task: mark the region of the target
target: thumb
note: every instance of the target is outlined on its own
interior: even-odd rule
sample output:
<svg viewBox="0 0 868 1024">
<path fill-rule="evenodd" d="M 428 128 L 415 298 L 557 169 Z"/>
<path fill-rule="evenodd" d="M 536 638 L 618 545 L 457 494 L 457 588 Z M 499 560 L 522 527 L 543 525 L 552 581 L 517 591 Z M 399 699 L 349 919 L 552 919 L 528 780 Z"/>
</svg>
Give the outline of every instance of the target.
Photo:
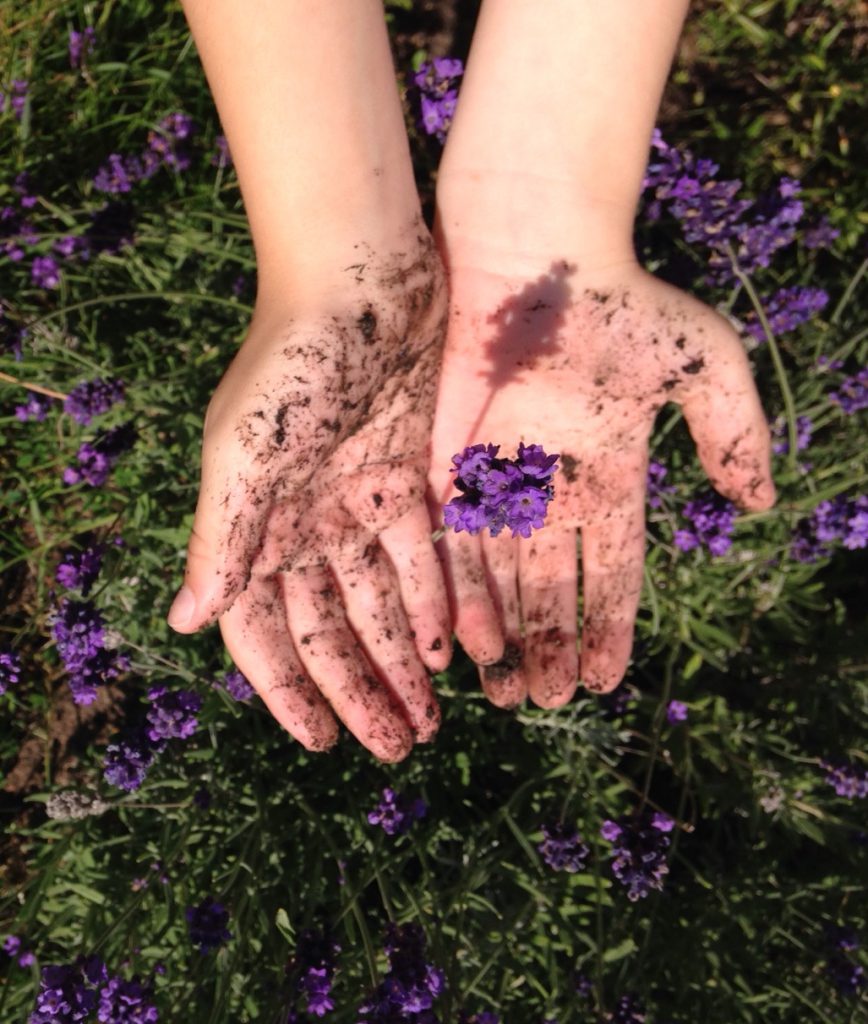
<svg viewBox="0 0 868 1024">
<path fill-rule="evenodd" d="M 754 383 L 748 358 L 738 335 L 722 317 L 708 310 L 708 317 L 704 324 L 704 367 L 679 389 L 678 396 L 701 462 L 714 488 L 744 508 L 753 511 L 766 510 L 774 504 L 776 494 L 771 475 L 771 447 L 770 430 Z"/>
<path fill-rule="evenodd" d="M 241 452 L 228 453 L 206 447 L 204 451 L 201 486 L 187 551 L 187 558 L 184 583 L 175 598 L 167 617 L 169 625 L 179 633 L 192 633 L 213 621 L 228 608 L 247 585 L 252 562 L 261 544 L 261 537 L 270 506 L 267 485 L 239 467 L 245 465 L 246 460 Z"/>
</svg>

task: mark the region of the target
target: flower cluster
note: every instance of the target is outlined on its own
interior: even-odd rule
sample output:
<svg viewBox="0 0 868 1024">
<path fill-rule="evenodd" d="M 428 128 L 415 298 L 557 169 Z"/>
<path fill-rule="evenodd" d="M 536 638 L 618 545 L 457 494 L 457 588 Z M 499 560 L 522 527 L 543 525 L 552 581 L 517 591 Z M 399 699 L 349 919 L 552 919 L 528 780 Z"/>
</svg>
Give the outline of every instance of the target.
<svg viewBox="0 0 868 1024">
<path fill-rule="evenodd" d="M 323 933 L 308 929 L 300 933 L 295 955 L 287 966 L 287 973 L 295 978 L 295 986 L 299 995 L 305 999 L 305 1011 L 321 1018 L 335 1007 L 330 993 L 335 969 L 335 958 L 340 950 L 340 946 Z"/>
<path fill-rule="evenodd" d="M 425 960 L 425 936 L 420 926 L 412 923 L 402 926 L 392 924 L 388 926 L 385 948 L 390 967 L 385 977 L 372 995 L 358 1010 L 358 1024 L 396 1024 L 400 1021 L 415 1021 L 426 1024 L 437 1024 L 438 1019 L 432 1012 L 434 1001 L 444 988 L 445 981 L 443 972 Z"/>
<path fill-rule="evenodd" d="M 190 167 L 189 145 L 195 132 L 193 120 L 183 113 L 174 113 L 164 118 L 155 129 L 149 132 L 147 146 L 139 155 L 124 156 L 117 153 L 110 154 L 106 163 L 99 168 L 93 180 L 94 187 L 97 191 L 114 195 L 129 193 L 137 182 L 149 180 L 162 166 L 180 172 Z"/>
<path fill-rule="evenodd" d="M 576 829 L 559 822 L 552 825 L 543 825 L 542 830 L 545 838 L 537 847 L 546 864 L 554 870 L 574 873 L 583 869 L 590 853 L 588 846 L 583 843 L 580 835 Z"/>
<path fill-rule="evenodd" d="M 81 425 L 88 425 L 93 418 L 106 412 L 114 405 L 124 400 L 125 391 L 123 382 L 118 379 L 105 380 L 99 377 L 89 381 L 84 381 L 74 387 L 64 402 L 64 411 Z"/>
<path fill-rule="evenodd" d="M 674 725 L 686 721 L 688 717 L 688 707 L 684 702 L 677 700 L 673 700 L 667 705 L 666 716 L 668 723 Z"/>
<path fill-rule="evenodd" d="M 712 492 L 686 504 L 682 514 L 690 521 L 691 527 L 675 531 L 674 544 L 681 550 L 686 552 L 705 544 L 712 556 L 720 556 L 727 552 L 732 545 L 731 536 L 736 515 L 736 509 L 733 503 Z"/>
<path fill-rule="evenodd" d="M 868 797 L 868 768 L 858 768 L 852 764 L 839 762 L 835 763 L 823 761 L 822 766 L 826 773 L 825 780 L 829 785 L 833 787 L 837 795 L 849 799 Z"/>
<path fill-rule="evenodd" d="M 55 401 L 51 397 L 32 391 L 27 391 L 27 403 L 15 406 L 15 417 L 22 422 L 34 421 L 43 422 Z"/>
<path fill-rule="evenodd" d="M 164 683 L 149 688 L 148 695 L 150 706 L 147 713 L 148 737 L 154 744 L 174 738 L 185 739 L 194 733 L 198 724 L 197 715 L 202 705 L 202 698 L 194 692 L 185 690 L 171 690 Z"/>
<path fill-rule="evenodd" d="M 59 287 L 61 278 L 59 265 L 52 256 L 35 256 L 31 264 L 31 281 L 37 287 L 48 290 Z"/>
<path fill-rule="evenodd" d="M 635 994 L 625 994 L 618 1001 L 613 1011 L 607 1014 L 605 1019 L 612 1024 L 644 1024 L 647 1018 L 645 1007 Z"/>
<path fill-rule="evenodd" d="M 51 965 L 43 968 L 35 1009 L 29 1017 L 29 1024 L 69 1024 L 90 1019 L 95 1010 L 97 1020 L 106 1024 L 155 1024 L 159 1019 L 159 1012 L 152 1002 L 153 990 L 151 983 L 143 984 L 137 976 L 127 981 L 118 975 L 110 975 L 105 964 L 97 956 L 81 957 L 70 965 Z"/>
<path fill-rule="evenodd" d="M 229 913 L 223 905 L 208 896 L 201 904 L 187 908 L 185 913 L 190 938 L 193 944 L 199 947 L 201 953 L 205 953 L 222 945 L 233 937 L 228 929 Z"/>
<path fill-rule="evenodd" d="M 765 315 L 773 335 L 779 335 L 793 330 L 825 308 L 829 301 L 828 293 L 818 288 L 795 286 L 781 289 L 772 296 L 765 304 Z M 767 341 L 765 329 L 755 312 L 751 312 L 745 319 L 745 327 L 748 333 L 759 342 Z"/>
<path fill-rule="evenodd" d="M 713 280 L 720 285 L 734 281 L 733 254 L 741 270 L 748 273 L 769 266 L 774 253 L 794 242 L 805 208 L 800 200 L 801 184 L 794 179 L 782 178 L 773 194 L 757 201 L 738 197 L 742 184 L 740 180 L 717 180 L 719 166 L 708 160 L 695 158 L 689 151 L 680 151 L 664 142 L 659 130 L 655 130 L 652 142 L 652 155 L 643 186 L 653 194 L 645 210 L 650 220 L 659 218 L 665 206 L 680 223 L 685 239 L 692 244 L 703 244 L 711 250 L 709 261 Z M 819 244 L 831 234 L 827 231 L 824 236 L 817 232 L 813 240 Z"/>
<path fill-rule="evenodd" d="M 868 495 L 860 495 L 854 498 L 840 496 L 819 503 L 810 517 L 801 521 L 797 526 L 790 550 L 791 556 L 798 561 L 808 563 L 829 555 L 832 551 L 828 544 L 839 541 L 850 551 L 868 546 Z"/>
<path fill-rule="evenodd" d="M 242 701 L 249 700 L 256 692 L 244 675 L 237 669 L 231 669 L 224 674 L 222 684 L 227 693 L 236 701 Z"/>
<path fill-rule="evenodd" d="M 829 400 L 839 406 L 845 414 L 850 415 L 868 408 L 868 367 L 864 367 L 854 375 L 845 377 L 839 384 L 836 390 L 829 393 Z"/>
<path fill-rule="evenodd" d="M 22 949 L 22 941 L 19 936 L 10 934 L 5 937 L 0 947 L 7 956 L 16 960 L 18 966 L 24 968 L 31 966 L 35 961 L 35 954 L 30 950 Z"/>
<path fill-rule="evenodd" d="M 548 504 L 554 496 L 552 478 L 557 468 L 558 455 L 547 455 L 541 446 L 520 443 L 516 459 L 498 458 L 499 446 L 478 444 L 466 448 L 452 458 L 459 496 L 454 498 L 444 507 L 444 524 L 458 532 L 465 530 L 472 535 L 488 528 L 492 536 L 497 536 L 505 527 L 510 529 L 513 537 L 530 537 L 531 531 L 544 525 Z"/>
<path fill-rule="evenodd" d="M 90 545 L 80 551 L 67 552 L 62 558 L 55 572 L 55 579 L 62 586 L 68 589 L 79 591 L 83 597 L 87 597 L 100 572 L 102 564 L 102 557 L 104 549 L 102 545 Z"/>
<path fill-rule="evenodd" d="M 381 826 L 386 834 L 392 836 L 405 833 L 415 821 L 424 817 L 427 812 L 427 807 L 424 801 L 420 798 L 413 800 L 399 795 L 392 789 L 387 787 L 383 791 L 382 799 L 375 809 L 367 814 L 369 824 Z"/>
<path fill-rule="evenodd" d="M 420 102 L 421 125 L 426 134 L 436 136 L 439 142 L 444 143 L 453 118 L 457 100 L 457 80 L 463 75 L 464 69 L 461 60 L 438 57 L 429 62 L 423 63 L 413 77 L 413 81 L 419 92 Z"/>
<path fill-rule="evenodd" d="M 814 427 L 811 418 L 807 416 L 798 416 L 796 422 L 796 451 L 803 451 L 810 445 Z M 787 454 L 789 450 L 789 441 L 786 421 L 780 417 L 773 426 L 773 435 L 775 439 L 772 446 L 773 452 L 779 455 Z"/>
<path fill-rule="evenodd" d="M 15 79 L 10 84 L 8 94 L 0 89 L 0 115 L 7 111 L 12 112 L 18 121 L 22 120 L 28 96 L 29 84 L 27 80 Z"/>
<path fill-rule="evenodd" d="M 152 742 L 144 729 L 129 729 L 118 741 L 107 746 L 103 763 L 104 777 L 109 784 L 129 792 L 138 789 L 142 784 L 157 755 L 162 751 L 163 745 Z"/>
<path fill-rule="evenodd" d="M 845 995 L 855 995 L 866 983 L 865 972 L 861 965 L 854 964 L 846 954 L 854 952 L 860 945 L 858 937 L 852 928 L 841 926 L 832 926 L 827 931 L 827 939 L 832 948 L 832 953 L 826 964 L 826 970 L 836 988 Z"/>
<path fill-rule="evenodd" d="M 612 873 L 627 889 L 628 899 L 634 902 L 647 896 L 652 889 L 662 890 L 663 880 L 669 869 L 666 860 L 674 821 L 666 815 L 656 812 L 650 815 L 646 814 L 640 819 L 605 820 L 601 828 L 601 836 L 613 844 L 612 857 Z"/>
<path fill-rule="evenodd" d="M 671 485 L 663 484 L 668 472 L 664 465 L 655 461 L 651 461 L 648 466 L 646 484 L 649 507 L 656 509 L 662 506 L 664 496 L 675 492 L 676 488 Z"/>
<path fill-rule="evenodd" d="M 127 659 L 116 651 L 105 648 L 105 624 L 100 613 L 90 602 L 80 602 L 63 599 L 55 611 L 52 622 L 52 632 L 61 658 L 70 676 L 69 682 L 74 701 L 79 704 L 91 704 L 96 698 L 98 685 L 117 676 L 128 667 Z"/>
<path fill-rule="evenodd" d="M 21 663 L 18 655 L 10 651 L 0 651 L 0 695 L 4 694 L 10 686 L 16 685 L 20 680 L 22 669 Z"/>
<path fill-rule="evenodd" d="M 81 31 L 70 29 L 68 47 L 70 67 L 74 69 L 81 69 L 86 63 L 88 58 L 94 50 L 96 43 L 96 35 L 94 27 L 88 26 Z"/>
<path fill-rule="evenodd" d="M 83 481 L 93 487 L 101 487 L 106 481 L 111 470 L 122 454 L 131 448 L 135 441 L 136 433 L 130 422 L 113 428 L 100 435 L 94 442 L 83 442 L 76 455 L 78 465 L 67 467 L 64 471 L 62 477 L 64 484 L 71 486 Z"/>
</svg>

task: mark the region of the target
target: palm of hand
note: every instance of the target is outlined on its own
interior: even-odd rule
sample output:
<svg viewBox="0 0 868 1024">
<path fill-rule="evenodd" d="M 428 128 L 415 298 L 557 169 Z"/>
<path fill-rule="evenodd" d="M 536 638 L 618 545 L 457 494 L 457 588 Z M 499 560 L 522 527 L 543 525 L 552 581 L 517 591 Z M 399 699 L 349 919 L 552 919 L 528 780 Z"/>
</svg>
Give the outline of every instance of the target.
<svg viewBox="0 0 868 1024">
<path fill-rule="evenodd" d="M 188 562 L 188 575 L 208 597 L 203 607 L 219 620 L 227 648 L 280 722 L 308 748 L 325 749 L 338 733 L 333 711 L 378 757 L 391 761 L 406 755 L 415 740 L 433 737 L 440 717 L 424 666 L 442 670 L 449 657 L 448 609 L 424 503 L 430 432 L 445 323 L 446 298 L 440 264 L 429 244 L 414 260 L 367 275 L 352 267 L 354 287 L 343 283 L 336 303 L 321 303 L 291 318 L 263 314 L 253 319 L 250 335 L 215 393 L 206 419 L 202 486 Z"/>
<path fill-rule="evenodd" d="M 579 676 L 576 649 L 576 529 L 581 530 L 584 603 L 581 675 L 589 689 L 609 690 L 619 683 L 628 662 L 642 578 L 644 547 L 644 506 L 648 440 L 657 410 L 670 399 L 682 404 L 707 474 L 719 491 L 751 508 L 766 508 L 774 496 L 768 473 L 768 431 L 740 342 L 724 320 L 698 302 L 633 267 L 599 277 L 591 288 L 575 286 L 570 266 L 556 263 L 549 272 L 527 283 L 461 268 L 452 272 L 451 316 L 434 433 L 432 484 L 441 503 L 450 495 L 450 457 L 473 442 L 503 444 L 506 456 L 519 441 L 538 444 L 562 457 L 545 529 L 528 540 L 447 536 L 445 557 L 459 639 L 481 665 L 484 690 L 496 704 L 515 704 L 528 694 L 544 707 L 564 703 L 573 693 Z"/>
</svg>

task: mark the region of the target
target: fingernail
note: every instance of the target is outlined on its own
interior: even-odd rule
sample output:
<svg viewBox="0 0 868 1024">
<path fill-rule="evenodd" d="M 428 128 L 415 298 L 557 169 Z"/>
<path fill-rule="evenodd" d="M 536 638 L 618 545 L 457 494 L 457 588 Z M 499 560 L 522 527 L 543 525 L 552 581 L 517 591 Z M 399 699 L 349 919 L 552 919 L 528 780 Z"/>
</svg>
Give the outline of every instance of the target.
<svg viewBox="0 0 868 1024">
<path fill-rule="evenodd" d="M 177 594 L 169 611 L 167 618 L 168 624 L 173 628 L 177 629 L 186 626 L 192 618 L 195 611 L 196 603 L 194 595 L 185 584 Z"/>
</svg>

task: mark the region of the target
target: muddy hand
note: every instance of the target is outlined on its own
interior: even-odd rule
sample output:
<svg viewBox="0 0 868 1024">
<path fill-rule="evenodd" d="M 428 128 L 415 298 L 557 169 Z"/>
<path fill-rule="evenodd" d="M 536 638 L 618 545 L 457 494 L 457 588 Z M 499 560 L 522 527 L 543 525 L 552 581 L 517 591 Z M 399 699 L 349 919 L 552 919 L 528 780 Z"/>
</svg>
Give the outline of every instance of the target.
<svg viewBox="0 0 868 1024">
<path fill-rule="evenodd" d="M 442 269 L 426 231 L 420 224 L 405 250 L 384 256 L 359 247 L 357 263 L 343 270 L 334 289 L 292 309 L 257 308 L 249 334 L 209 404 L 204 433 L 201 489 L 189 546 L 185 584 L 172 609 L 169 622 L 180 632 L 190 633 L 219 617 L 226 647 L 283 726 L 310 749 L 327 749 L 337 738 L 335 715 L 379 758 L 394 761 L 406 755 L 415 740 L 429 740 L 436 731 L 440 716 L 426 669 L 443 670 L 450 657 L 448 609 L 424 503 L 430 431 L 445 321 L 446 301 Z"/>
<path fill-rule="evenodd" d="M 440 505 L 453 495 L 450 457 L 472 443 L 499 443 L 508 456 L 520 440 L 561 456 L 546 525 L 529 539 L 448 533 L 441 544 L 457 637 L 480 668 L 483 689 L 494 704 L 511 707 L 527 697 L 542 707 L 560 706 L 571 698 L 580 680 L 593 691 L 610 691 L 622 679 L 628 663 L 643 576 L 648 440 L 657 411 L 668 401 L 680 402 L 706 472 L 716 489 L 749 510 L 767 509 L 775 499 L 769 464 L 769 433 L 742 345 L 727 322 L 699 302 L 630 265 L 584 276 L 569 258 L 551 260 L 539 274 L 505 277 L 465 263 L 450 266 L 451 314 L 434 430 L 432 488 Z M 584 615 L 580 659 L 577 648 L 577 540 L 580 532 Z"/>
</svg>

